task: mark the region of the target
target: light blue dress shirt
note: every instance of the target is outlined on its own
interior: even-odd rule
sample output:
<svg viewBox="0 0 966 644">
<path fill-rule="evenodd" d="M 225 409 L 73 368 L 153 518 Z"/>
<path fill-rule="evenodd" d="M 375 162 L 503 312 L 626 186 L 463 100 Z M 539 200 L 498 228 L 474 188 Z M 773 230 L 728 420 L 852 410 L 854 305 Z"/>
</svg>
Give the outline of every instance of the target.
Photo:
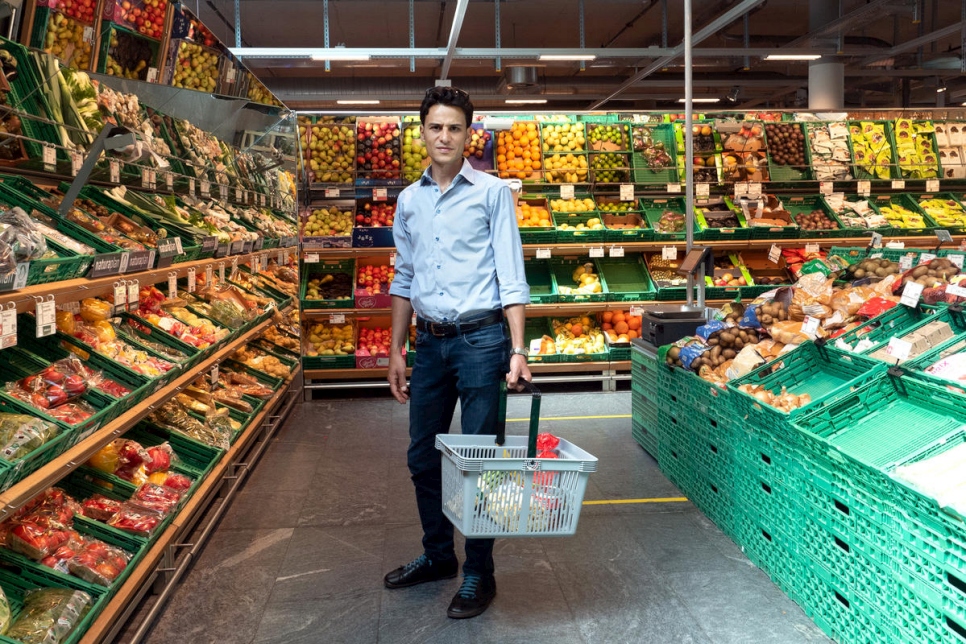
<svg viewBox="0 0 966 644">
<path fill-rule="evenodd" d="M 529 302 L 529 289 L 526 280 L 521 243 L 511 190 L 502 180 L 476 170 L 464 159 L 462 168 L 446 191 L 441 192 L 428 167 L 419 180 L 402 191 L 398 199 L 393 228 L 396 250 L 395 275 L 389 294 L 409 298 L 418 316 L 435 322 L 458 321 L 478 313 Z"/>
</svg>

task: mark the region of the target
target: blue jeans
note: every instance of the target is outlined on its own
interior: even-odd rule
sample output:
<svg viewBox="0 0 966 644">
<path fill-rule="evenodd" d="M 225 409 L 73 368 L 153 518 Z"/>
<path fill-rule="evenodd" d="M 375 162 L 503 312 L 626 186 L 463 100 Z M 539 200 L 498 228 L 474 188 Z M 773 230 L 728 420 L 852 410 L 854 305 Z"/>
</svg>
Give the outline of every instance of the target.
<svg viewBox="0 0 966 644">
<path fill-rule="evenodd" d="M 463 434 L 494 434 L 499 411 L 500 384 L 509 368 L 509 336 L 503 323 L 496 323 L 469 333 L 447 338 L 435 337 L 427 332 L 417 331 L 416 358 L 410 382 L 410 446 L 408 452 L 408 463 L 415 488 L 418 508 L 424 534 L 423 543 L 426 556 L 435 561 L 447 561 L 455 558 L 454 528 L 442 512 L 441 454 L 435 447 L 435 436 L 440 433 L 448 433 L 457 400 L 461 406 L 461 428 Z M 466 558 L 463 568 L 464 574 L 493 575 L 493 539 L 466 539 Z"/>
</svg>

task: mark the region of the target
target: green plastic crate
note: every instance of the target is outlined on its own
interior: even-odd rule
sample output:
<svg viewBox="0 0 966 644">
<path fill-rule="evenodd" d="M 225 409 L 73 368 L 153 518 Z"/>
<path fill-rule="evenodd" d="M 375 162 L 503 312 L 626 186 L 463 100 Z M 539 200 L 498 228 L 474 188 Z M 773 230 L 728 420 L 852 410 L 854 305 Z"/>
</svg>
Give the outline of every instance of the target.
<svg viewBox="0 0 966 644">
<path fill-rule="evenodd" d="M 656 296 L 656 289 L 651 281 L 641 254 L 637 254 L 623 258 L 597 258 L 596 262 L 607 301 L 623 302 L 640 301 L 652 301 Z"/>
<path fill-rule="evenodd" d="M 555 279 L 548 260 L 536 259 L 528 259 L 525 263 L 526 280 L 530 290 L 530 303 L 535 304 L 552 304 L 557 302 L 558 297 Z"/>
<path fill-rule="evenodd" d="M 341 308 L 353 308 L 353 296 L 355 276 L 355 262 L 351 259 L 344 260 L 330 260 L 315 264 L 309 264 L 301 263 L 300 268 L 300 276 L 301 280 L 299 300 L 301 309 L 306 310 Z M 306 298 L 308 283 L 314 276 L 330 275 L 343 274 L 349 276 L 348 292 L 346 300 L 328 299 L 310 300 Z"/>
<path fill-rule="evenodd" d="M 803 135 L 802 143 L 805 157 L 805 166 L 801 167 L 779 164 L 775 162 L 768 139 L 768 125 L 766 122 L 763 133 L 766 144 L 768 171 L 771 184 L 794 184 L 811 179 L 811 161 L 810 152 L 803 126 L 798 123 L 782 123 L 794 128 Z"/>
<path fill-rule="evenodd" d="M 886 207 L 902 207 L 916 214 L 921 215 L 924 223 L 923 227 L 912 227 L 906 228 L 893 226 L 889 230 L 890 236 L 915 236 L 927 234 L 938 227 L 935 223 L 909 194 L 898 194 L 896 195 L 881 195 L 869 197 L 869 203 L 877 213 L 882 214 L 882 209 Z"/>
<path fill-rule="evenodd" d="M 853 120 L 848 122 L 849 132 L 848 143 L 853 162 L 853 174 L 857 180 L 866 180 L 879 182 L 900 178 L 896 157 L 896 145 L 891 121 L 881 121 L 869 120 L 857 121 Z M 873 153 L 881 149 L 884 153 L 888 146 L 888 153 L 884 161 L 888 164 L 889 176 L 883 178 L 871 173 L 858 162 L 855 152 L 853 128 L 857 127 L 861 128 L 868 123 L 883 127 L 884 138 L 883 147 L 871 150 Z M 883 165 L 879 162 L 874 165 Z"/>
<path fill-rule="evenodd" d="M 641 152 L 633 152 L 631 156 L 632 174 L 635 183 L 652 184 L 658 184 L 679 183 L 678 167 L 676 158 L 677 152 L 674 140 L 673 124 L 643 125 L 632 125 L 632 133 L 640 128 L 650 128 L 652 141 L 664 143 L 664 148 L 671 159 L 671 166 L 652 170 Z"/>
<path fill-rule="evenodd" d="M 836 224 L 837 228 L 830 230 L 807 230 L 799 228 L 796 236 L 805 239 L 838 237 L 843 235 L 843 224 L 818 195 L 804 196 L 797 196 L 787 195 L 778 197 L 787 211 L 791 214 L 793 219 L 802 214 L 808 214 L 816 210 L 820 210 Z"/>
<path fill-rule="evenodd" d="M 866 339 L 876 345 L 886 342 L 892 337 L 904 334 L 921 323 L 935 319 L 939 313 L 939 307 L 921 304 L 916 307 L 908 307 L 897 303 L 897 305 L 875 317 L 870 319 L 864 324 L 849 331 L 837 337 L 835 342 L 843 342 L 854 348 L 855 344 L 862 339 Z"/>
<path fill-rule="evenodd" d="M 603 242 L 605 238 L 605 231 L 602 224 L 600 228 L 595 230 L 563 230 L 559 227 L 564 224 L 574 227 L 580 224 L 586 224 L 592 219 L 601 220 L 601 214 L 595 211 L 577 213 L 570 217 L 565 213 L 552 212 L 552 216 L 556 227 L 556 243 L 582 243 Z"/>
<path fill-rule="evenodd" d="M 588 258 L 578 259 L 562 259 L 554 258 L 548 261 L 557 290 L 557 301 L 561 303 L 600 302 L 606 301 L 606 295 L 603 290 L 603 283 L 599 293 L 564 294 L 560 292 L 561 285 L 576 288 L 577 284 L 573 281 L 572 276 L 574 269 L 581 265 L 588 263 L 594 264 L 594 261 Z"/>
<path fill-rule="evenodd" d="M 681 232 L 669 233 L 658 231 L 658 224 L 664 212 L 669 211 L 683 215 L 686 210 L 686 203 L 684 197 L 670 197 L 668 198 L 640 198 L 640 207 L 648 226 L 653 232 L 654 241 L 684 241 L 687 236 L 684 228 Z M 699 232 L 697 220 L 693 218 L 693 231 L 696 239 Z"/>
<path fill-rule="evenodd" d="M 534 339 L 538 340 L 545 336 L 554 337 L 550 324 L 549 318 L 527 318 L 524 330 L 524 340 L 526 346 L 531 347 Z M 557 354 L 541 354 L 536 351 L 531 350 L 528 360 L 529 364 L 552 364 L 561 362 L 562 355 Z"/>
<path fill-rule="evenodd" d="M 695 201 L 695 220 L 700 232 L 700 239 L 707 241 L 746 240 L 751 238 L 752 233 L 740 208 L 736 208 L 730 198 L 724 197 L 724 206 L 734 214 L 738 222 L 738 227 L 716 228 L 709 227 L 704 213 L 701 209 L 703 205 Z"/>
</svg>

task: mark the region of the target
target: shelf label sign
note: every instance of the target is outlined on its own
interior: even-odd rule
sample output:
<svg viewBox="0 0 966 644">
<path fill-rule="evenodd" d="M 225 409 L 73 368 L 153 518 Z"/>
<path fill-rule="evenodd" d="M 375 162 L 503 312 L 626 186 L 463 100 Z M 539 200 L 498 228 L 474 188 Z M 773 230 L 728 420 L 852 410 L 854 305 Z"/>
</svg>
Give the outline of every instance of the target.
<svg viewBox="0 0 966 644">
<path fill-rule="evenodd" d="M 205 281 L 206 287 L 210 287 L 213 281 L 213 266 L 210 264 L 205 267 Z"/>
<path fill-rule="evenodd" d="M 756 199 L 760 197 L 762 193 L 762 184 L 759 182 L 748 182 L 748 198 Z"/>
<path fill-rule="evenodd" d="M 951 254 L 947 256 L 947 259 L 961 270 L 962 270 L 964 262 L 964 255 L 958 254 Z"/>
<path fill-rule="evenodd" d="M 887 349 L 887 353 L 893 358 L 899 361 L 903 361 L 909 358 L 912 347 L 912 343 L 897 337 L 894 337 L 890 339 Z"/>
<path fill-rule="evenodd" d="M 591 247 L 588 254 L 590 258 L 602 258 L 605 256 L 603 247 Z"/>
<path fill-rule="evenodd" d="M 128 292 L 127 296 L 128 306 L 128 310 L 133 311 L 139 308 L 140 289 L 138 280 L 132 280 L 127 282 L 127 286 Z"/>
<path fill-rule="evenodd" d="M 959 297 L 963 297 L 966 298 L 966 288 L 956 285 L 948 285 L 944 293 Z"/>
<path fill-rule="evenodd" d="M 682 187 L 680 183 L 666 183 L 666 191 L 669 193 L 682 193 Z"/>
<path fill-rule="evenodd" d="M 664 246 L 662 249 L 662 260 L 676 261 L 678 257 L 678 251 L 677 247 L 673 246 Z"/>
<path fill-rule="evenodd" d="M 319 263 L 320 258 L 318 253 L 309 253 L 305 255 L 305 263 Z"/>
<path fill-rule="evenodd" d="M 551 248 L 538 248 L 536 251 L 536 255 L 537 259 L 551 259 Z"/>
<path fill-rule="evenodd" d="M 341 193 L 339 188 L 326 188 L 324 192 L 325 198 L 334 198 L 336 199 L 340 197 Z"/>
<path fill-rule="evenodd" d="M 906 254 L 900 258 L 898 262 L 899 270 L 904 271 L 908 270 L 912 268 L 913 258 L 911 254 Z"/>
<path fill-rule="evenodd" d="M 218 246 L 218 241 L 217 237 L 213 236 L 205 236 L 202 241 L 202 253 L 212 253 L 217 250 Z"/>
<path fill-rule="evenodd" d="M 225 280 L 225 266 L 224 262 L 220 262 L 219 265 L 218 269 L 219 273 L 219 282 L 224 282 Z"/>
<path fill-rule="evenodd" d="M 180 238 L 162 238 L 158 240 L 157 249 L 158 256 L 161 258 L 173 257 L 181 253 L 178 252 L 178 245 L 177 241 L 180 241 Z"/>
<path fill-rule="evenodd" d="M 870 196 L 871 192 L 871 181 L 867 180 L 861 180 L 857 182 L 857 193 L 861 196 L 866 197 Z"/>
<path fill-rule="evenodd" d="M 915 307 L 918 305 L 922 292 L 924 288 L 922 284 L 910 281 L 906 283 L 902 293 L 900 303 L 908 307 Z"/>
<path fill-rule="evenodd" d="M 149 67 L 147 71 L 146 82 L 153 83 L 157 81 L 158 75 L 158 68 L 154 67 Z"/>
<path fill-rule="evenodd" d="M 0 314 L 0 349 L 5 349 L 17 345 L 17 316 L 16 305 L 11 302 Z"/>
<path fill-rule="evenodd" d="M 695 184 L 695 196 L 702 198 L 708 198 L 710 194 L 710 184 L 703 182 Z"/>
<path fill-rule="evenodd" d="M 210 383 L 213 385 L 217 385 L 219 381 L 219 364 L 215 362 L 212 366 L 210 370 Z"/>
<path fill-rule="evenodd" d="M 930 253 L 923 253 L 919 256 L 917 265 L 927 264 L 938 257 L 934 254 Z"/>
<path fill-rule="evenodd" d="M 940 191 L 940 184 L 939 179 L 926 179 L 926 192 L 933 193 Z"/>
<path fill-rule="evenodd" d="M 168 276 L 168 297 L 174 299 L 172 298 L 177 298 L 178 294 L 177 283 L 178 278 L 176 273 L 170 273 Z"/>
<path fill-rule="evenodd" d="M 574 199 L 574 184 L 562 184 L 560 187 L 560 198 L 565 200 Z"/>
<path fill-rule="evenodd" d="M 56 303 L 53 295 L 48 295 L 46 300 L 40 297 L 36 297 L 37 302 L 36 307 L 36 337 L 40 338 L 52 335 L 56 332 Z"/>
<path fill-rule="evenodd" d="M 196 182 L 194 177 L 188 177 L 188 194 L 191 196 L 196 196 Z"/>
<path fill-rule="evenodd" d="M 196 268 L 189 268 L 187 276 L 187 293 L 194 293 L 196 290 Z"/>
<path fill-rule="evenodd" d="M 806 243 L 805 248 L 806 254 L 818 254 L 820 251 L 820 244 L 816 243 Z"/>
<path fill-rule="evenodd" d="M 220 199 L 224 200 L 228 200 L 228 185 L 223 183 L 219 183 L 219 193 Z"/>
<path fill-rule="evenodd" d="M 819 184 L 820 189 L 820 193 L 827 196 L 833 194 L 834 190 L 834 186 L 833 182 L 829 181 L 821 181 Z"/>
<path fill-rule="evenodd" d="M 126 310 L 127 300 L 127 289 L 126 282 L 122 280 L 114 283 L 113 288 L 114 312 L 115 314 Z"/>
<path fill-rule="evenodd" d="M 146 167 L 141 167 L 141 187 L 145 189 L 152 189 L 156 188 L 154 174 L 154 170 Z"/>
<path fill-rule="evenodd" d="M 611 247 L 608 255 L 612 258 L 619 258 L 624 257 L 624 247 Z"/>
<path fill-rule="evenodd" d="M 330 324 L 344 324 L 346 320 L 345 314 L 332 314 L 329 319 Z"/>
<path fill-rule="evenodd" d="M 949 231 L 944 229 L 936 229 L 935 233 L 939 242 L 942 243 L 952 243 L 953 239 Z"/>
<path fill-rule="evenodd" d="M 210 182 L 203 178 L 200 182 L 200 190 L 202 198 L 210 198 Z"/>
<path fill-rule="evenodd" d="M 83 164 L 83 157 L 80 152 L 74 151 L 70 151 L 71 169 L 71 176 L 76 177 L 79 173 Z"/>
<path fill-rule="evenodd" d="M 768 260 L 773 263 L 777 264 L 781 257 L 781 248 L 776 244 L 772 244 L 768 254 Z"/>
<path fill-rule="evenodd" d="M 113 183 L 119 183 L 120 179 L 120 163 L 116 159 L 112 159 L 109 161 L 109 165 L 110 181 Z"/>
<path fill-rule="evenodd" d="M 814 340 L 819 327 L 820 320 L 817 318 L 809 316 L 805 316 L 802 326 L 802 332 Z"/>
<path fill-rule="evenodd" d="M 634 191 L 634 184 L 620 184 L 620 200 L 627 202 L 633 202 L 635 198 Z"/>
<path fill-rule="evenodd" d="M 871 238 L 871 243 L 870 245 L 874 248 L 881 248 L 882 244 L 883 237 L 881 233 L 873 232 Z"/>
<path fill-rule="evenodd" d="M 385 188 L 374 188 L 372 192 L 372 197 L 373 201 L 386 201 L 388 198 L 388 190 Z M 262 195 L 263 207 L 264 205 L 264 195 Z M 335 191 L 338 193 L 338 189 Z M 339 196 L 338 194 L 335 196 Z"/>
<path fill-rule="evenodd" d="M 168 191 L 171 191 L 173 188 L 173 182 L 174 180 L 173 173 L 169 171 L 163 171 L 165 186 Z"/>
<path fill-rule="evenodd" d="M 52 144 L 44 143 L 43 146 L 43 162 L 45 171 L 51 173 L 56 172 L 56 150 Z"/>
</svg>

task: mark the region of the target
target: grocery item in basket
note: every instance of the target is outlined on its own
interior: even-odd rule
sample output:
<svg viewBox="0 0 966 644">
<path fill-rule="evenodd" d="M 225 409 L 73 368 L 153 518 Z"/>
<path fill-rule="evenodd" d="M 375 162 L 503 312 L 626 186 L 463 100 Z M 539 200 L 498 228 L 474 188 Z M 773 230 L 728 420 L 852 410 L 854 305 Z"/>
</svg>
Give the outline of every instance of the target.
<svg viewBox="0 0 966 644">
<path fill-rule="evenodd" d="M 93 602 L 91 596 L 86 592 L 64 588 L 29 589 L 24 596 L 24 607 L 8 630 L 5 636 L 26 644 L 54 644 L 64 641 L 74 628 L 78 625 L 89 610 Z"/>
<path fill-rule="evenodd" d="M 99 494 L 94 494 L 83 502 L 82 507 L 82 512 L 84 516 L 96 520 L 106 522 L 110 520 L 121 508 L 122 502 Z"/>
<path fill-rule="evenodd" d="M 844 272 L 844 279 L 851 281 L 865 280 L 867 279 L 877 281 L 897 275 L 901 272 L 897 263 L 890 260 L 879 258 L 868 258 L 847 267 Z"/>
<path fill-rule="evenodd" d="M 107 524 L 120 530 L 133 534 L 149 538 L 163 521 L 163 516 L 155 510 L 144 507 L 131 502 L 124 502 L 116 514 L 108 520 Z"/>
<path fill-rule="evenodd" d="M 169 488 L 183 493 L 190 489 L 193 483 L 192 479 L 180 473 L 166 472 L 155 472 L 149 476 L 149 482 Z"/>
<path fill-rule="evenodd" d="M 519 472 L 490 471 L 482 473 L 478 487 L 480 491 L 477 502 L 483 506 L 487 516 L 504 530 L 511 532 L 538 532 L 550 530 L 559 523 L 560 491 L 554 484 L 556 480 L 555 472 L 534 472 L 529 499 L 525 499 L 526 485 L 526 474 Z M 526 502 L 529 512 L 527 525 L 521 525 L 521 516 Z"/>
<path fill-rule="evenodd" d="M 75 555 L 67 561 L 67 567 L 71 574 L 91 583 L 108 586 L 123 572 L 130 559 L 130 555 L 121 549 L 94 538 L 88 538 L 83 541 L 81 548 Z"/>
<path fill-rule="evenodd" d="M 112 315 L 112 305 L 107 301 L 95 298 L 86 298 L 81 301 L 80 316 L 86 322 L 93 323 L 99 321 L 107 321 Z"/>
<path fill-rule="evenodd" d="M 0 458 L 9 461 L 25 456 L 58 434 L 58 427 L 33 416 L 9 413 L 0 413 Z"/>
<path fill-rule="evenodd" d="M 59 548 L 69 542 L 72 536 L 70 528 L 62 523 L 44 515 L 30 515 L 18 520 L 11 529 L 7 537 L 7 545 L 10 549 L 38 562 L 52 554 Z"/>
<path fill-rule="evenodd" d="M 174 512 L 177 508 L 182 496 L 180 492 L 167 487 L 149 482 L 145 482 L 138 487 L 131 499 L 132 502 L 144 507 L 157 511 L 166 516 Z"/>
<path fill-rule="evenodd" d="M 812 402 L 811 396 L 806 393 L 799 395 L 789 393 L 784 385 L 781 389 L 781 392 L 777 394 L 761 385 L 753 384 L 742 384 L 737 388 L 741 391 L 752 396 L 760 402 L 769 405 L 787 413 L 793 410 L 807 405 Z"/>
<path fill-rule="evenodd" d="M 37 228 L 29 216 L 19 207 L 0 213 L 0 242 L 9 246 L 13 252 L 17 262 L 24 262 L 42 258 L 48 254 L 48 247 L 42 231 Z"/>
</svg>

